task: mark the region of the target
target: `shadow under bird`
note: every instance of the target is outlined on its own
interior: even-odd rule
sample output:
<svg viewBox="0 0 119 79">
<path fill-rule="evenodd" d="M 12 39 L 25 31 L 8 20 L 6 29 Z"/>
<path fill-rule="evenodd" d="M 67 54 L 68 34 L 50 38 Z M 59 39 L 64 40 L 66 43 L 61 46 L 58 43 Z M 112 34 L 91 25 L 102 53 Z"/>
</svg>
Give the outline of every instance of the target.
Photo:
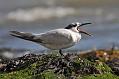
<svg viewBox="0 0 119 79">
<path fill-rule="evenodd" d="M 63 55 L 62 53 L 62 49 L 68 48 L 76 44 L 80 41 L 81 37 L 81 33 L 91 36 L 91 34 L 86 32 L 87 31 L 85 31 L 79 28 L 82 26 L 89 24 L 92 24 L 90 23 L 83 23 L 75 22 L 70 24 L 64 28 L 57 29 L 51 30 L 47 32 L 38 34 L 30 33 L 22 32 L 14 31 L 10 31 L 10 35 L 26 40 L 28 40 L 39 44 L 47 48 L 54 50 L 59 50 L 59 52 L 62 56 Z"/>
</svg>

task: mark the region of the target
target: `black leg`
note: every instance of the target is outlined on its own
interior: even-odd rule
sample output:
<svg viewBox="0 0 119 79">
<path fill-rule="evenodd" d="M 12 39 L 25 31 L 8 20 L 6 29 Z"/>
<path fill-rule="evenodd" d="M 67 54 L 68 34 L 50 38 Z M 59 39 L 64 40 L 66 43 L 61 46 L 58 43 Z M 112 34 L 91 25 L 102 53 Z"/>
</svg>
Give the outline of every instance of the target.
<svg viewBox="0 0 119 79">
<path fill-rule="evenodd" d="M 70 60 L 68 56 L 64 56 L 61 49 L 60 48 L 59 52 L 62 57 L 63 55 L 63 59 L 64 57 L 67 61 L 71 61 Z"/>
<path fill-rule="evenodd" d="M 64 56 L 61 49 L 60 48 L 59 52 L 61 56 Z"/>
</svg>

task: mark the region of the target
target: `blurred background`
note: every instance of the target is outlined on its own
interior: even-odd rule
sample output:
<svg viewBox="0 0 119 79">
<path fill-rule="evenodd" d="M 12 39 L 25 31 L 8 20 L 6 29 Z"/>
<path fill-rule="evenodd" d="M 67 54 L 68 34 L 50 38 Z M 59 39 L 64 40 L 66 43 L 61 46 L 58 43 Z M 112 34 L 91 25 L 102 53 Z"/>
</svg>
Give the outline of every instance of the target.
<svg viewBox="0 0 119 79">
<path fill-rule="evenodd" d="M 37 44 L 27 41 L 17 38 L 13 37 L 9 35 L 9 31 L 13 30 L 29 32 L 40 33 L 50 30 L 58 28 L 63 28 L 69 24 L 73 22 L 82 22 L 80 23 L 88 22 L 92 22 L 92 25 L 89 25 L 82 28 L 93 34 L 93 37 L 90 37 L 83 35 L 83 37 L 79 44 L 76 45 L 68 49 L 73 50 L 86 50 L 94 48 L 100 49 L 111 48 L 113 44 L 114 45 L 117 47 L 119 47 L 119 1 L 117 0 L 0 0 L 0 48 L 20 49 L 41 50 L 39 51 L 45 50 L 47 49 Z"/>
</svg>

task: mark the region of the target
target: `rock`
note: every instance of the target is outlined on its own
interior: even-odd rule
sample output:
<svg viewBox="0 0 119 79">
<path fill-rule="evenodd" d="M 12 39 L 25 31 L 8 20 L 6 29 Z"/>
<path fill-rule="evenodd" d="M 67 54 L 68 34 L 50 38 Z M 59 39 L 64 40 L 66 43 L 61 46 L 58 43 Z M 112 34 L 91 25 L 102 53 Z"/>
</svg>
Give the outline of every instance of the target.
<svg viewBox="0 0 119 79">
<path fill-rule="evenodd" d="M 18 70 L 22 68 L 25 68 L 31 64 L 37 61 L 38 59 L 37 60 L 37 55 L 33 54 L 27 54 L 22 57 L 15 58 L 8 61 L 9 62 L 3 62 L 7 65 L 5 66 L 1 68 L 0 67 L 0 72 L 6 72 L 4 71 L 9 72 L 16 70 Z"/>
<path fill-rule="evenodd" d="M 114 58 L 116 59 L 113 59 L 109 61 L 105 62 L 108 64 L 106 65 L 109 65 L 114 73 L 119 76 L 119 59 L 118 58 Z"/>
</svg>

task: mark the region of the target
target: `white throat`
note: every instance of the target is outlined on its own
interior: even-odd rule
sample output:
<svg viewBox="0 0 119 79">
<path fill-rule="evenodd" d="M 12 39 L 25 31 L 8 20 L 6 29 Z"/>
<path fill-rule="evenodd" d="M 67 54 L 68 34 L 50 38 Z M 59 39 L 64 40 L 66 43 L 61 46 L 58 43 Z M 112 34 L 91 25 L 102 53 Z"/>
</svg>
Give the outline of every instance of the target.
<svg viewBox="0 0 119 79">
<path fill-rule="evenodd" d="M 75 43 L 79 42 L 81 38 L 81 34 L 75 30 L 70 30 L 70 31 L 72 38 L 73 42 Z"/>
</svg>

